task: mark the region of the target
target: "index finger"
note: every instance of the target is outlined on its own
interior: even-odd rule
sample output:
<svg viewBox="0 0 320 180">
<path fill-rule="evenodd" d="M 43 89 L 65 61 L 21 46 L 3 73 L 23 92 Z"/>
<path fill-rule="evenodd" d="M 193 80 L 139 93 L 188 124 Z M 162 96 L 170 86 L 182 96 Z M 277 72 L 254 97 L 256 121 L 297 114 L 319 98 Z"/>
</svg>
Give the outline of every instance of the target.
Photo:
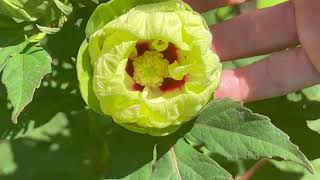
<svg viewBox="0 0 320 180">
<path fill-rule="evenodd" d="M 223 71 L 221 84 L 216 94 L 216 98 L 226 98 L 226 97 L 247 102 L 252 101 L 265 99 L 282 95 L 315 85 L 320 83 L 320 74 L 312 64 L 303 48 L 298 48 L 296 49 L 288 50 L 276 53 L 264 60 L 252 65 L 239 69 Z"/>
<path fill-rule="evenodd" d="M 289 47 L 297 45 L 299 41 L 297 33 L 296 23 L 294 6 L 290 1 L 285 3 L 268 8 L 254 11 L 250 13 L 246 13 L 235 18 L 215 25 L 210 28 L 213 35 L 213 45 L 215 50 L 221 59 L 222 60 L 229 60 L 258 55 L 265 54 L 275 51 L 285 49 Z"/>
</svg>

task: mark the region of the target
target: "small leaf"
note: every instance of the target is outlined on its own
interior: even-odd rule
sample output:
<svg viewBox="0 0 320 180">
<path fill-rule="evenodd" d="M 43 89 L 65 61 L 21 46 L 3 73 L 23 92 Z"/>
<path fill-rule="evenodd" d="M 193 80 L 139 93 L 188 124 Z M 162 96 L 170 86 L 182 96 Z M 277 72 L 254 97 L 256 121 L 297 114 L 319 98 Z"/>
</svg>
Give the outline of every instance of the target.
<svg viewBox="0 0 320 180">
<path fill-rule="evenodd" d="M 298 148 L 297 146 L 290 142 L 289 138 L 286 134 L 276 127 L 272 125 L 269 118 L 253 113 L 239 102 L 235 102 L 230 100 L 216 100 L 207 106 L 196 119 L 193 129 L 184 136 L 189 140 L 197 144 L 203 145 L 213 152 L 224 156 L 231 160 L 237 160 L 258 159 L 264 157 L 278 157 L 298 163 L 305 166 L 309 171 L 313 173 L 314 169 L 308 160 Z"/>
<path fill-rule="evenodd" d="M 40 87 L 40 81 L 46 74 L 51 72 L 51 58 L 49 54 L 38 44 L 29 48 L 22 54 L 13 54 L 10 58 L 3 72 L 2 81 L 6 87 L 8 93 L 8 97 L 12 104 L 14 108 L 12 115 L 12 121 L 17 124 L 17 117 L 27 104 L 31 102 L 34 93 L 36 88 Z"/>
<path fill-rule="evenodd" d="M 67 5 L 63 3 L 59 0 L 54 0 L 54 1 L 56 5 L 64 14 L 69 15 L 72 13 L 73 9 L 72 4 L 70 3 Z"/>
<path fill-rule="evenodd" d="M 320 119 L 312 121 L 307 121 L 307 124 L 310 129 L 320 134 Z"/>
<path fill-rule="evenodd" d="M 305 96 L 311 101 L 320 101 L 320 85 L 315 85 L 317 86 L 314 86 L 307 88 L 302 91 Z"/>
<path fill-rule="evenodd" d="M 216 10 L 210 10 L 212 11 L 208 11 L 201 14 L 204 19 L 206 22 L 208 26 L 210 26 L 215 24 L 219 21 L 218 20 L 216 16 Z"/>
<path fill-rule="evenodd" d="M 32 43 L 39 43 L 40 42 L 46 37 L 46 33 L 40 33 L 36 34 L 28 38 L 26 38 L 27 42 Z"/>
<path fill-rule="evenodd" d="M 164 143 L 157 146 L 158 155 L 160 156 L 157 160 L 154 165 L 152 177 L 149 179 L 160 179 L 183 180 L 207 180 L 210 176 L 210 179 L 221 180 L 229 180 L 232 176 L 225 170 L 221 167 L 212 159 L 200 153 L 194 149 L 191 145 L 187 144 L 182 137 L 174 146 Z"/>
<path fill-rule="evenodd" d="M 54 34 L 60 31 L 62 29 L 60 28 L 46 27 L 44 26 L 36 25 L 39 30 L 44 33 L 49 34 Z"/>
<path fill-rule="evenodd" d="M 37 20 L 37 18 L 32 16 L 22 8 L 23 5 L 15 0 L 12 2 L 11 2 L 7 0 L 4 0 L 0 1 L 0 14 L 1 14 L 14 17 L 19 18 L 23 20 L 29 21 L 33 21 Z M 21 6 L 18 6 L 19 5 Z"/>
<path fill-rule="evenodd" d="M 1 0 L 0 2 L 0 14 L 2 14 L 8 16 L 17 18 L 26 21 L 35 21 L 42 17 L 47 15 L 52 12 L 49 10 L 52 4 L 51 0 Z"/>
<path fill-rule="evenodd" d="M 289 0 L 258 0 L 257 5 L 258 8 L 265 8 L 277 5 L 278 4 L 288 1 Z"/>
</svg>

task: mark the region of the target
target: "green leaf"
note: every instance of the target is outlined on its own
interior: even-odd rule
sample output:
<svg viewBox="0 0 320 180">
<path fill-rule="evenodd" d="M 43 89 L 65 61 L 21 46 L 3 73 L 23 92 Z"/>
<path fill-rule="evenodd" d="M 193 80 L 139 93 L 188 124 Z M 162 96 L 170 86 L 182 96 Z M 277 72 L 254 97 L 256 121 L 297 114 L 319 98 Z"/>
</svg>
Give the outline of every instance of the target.
<svg viewBox="0 0 320 180">
<path fill-rule="evenodd" d="M 88 7 L 92 8 L 90 7 L 95 7 L 100 3 L 99 0 L 70 0 L 74 3 L 76 3 L 79 5 L 77 6 L 84 7 Z"/>
<path fill-rule="evenodd" d="M 47 74 L 51 72 L 51 58 L 49 54 L 38 44 L 26 48 L 25 52 L 21 52 L 24 54 L 13 54 L 10 58 L 3 72 L 2 81 L 6 87 L 8 93 L 8 97 L 12 104 L 14 108 L 12 115 L 12 121 L 16 123 L 17 122 L 17 118 L 20 113 L 25 107 L 31 101 L 36 88 L 40 87 L 40 82 L 43 77 Z"/>
<path fill-rule="evenodd" d="M 320 101 L 320 85 L 315 85 L 317 86 L 314 86 L 307 88 L 302 91 L 303 93 L 309 100 L 314 101 Z"/>
<path fill-rule="evenodd" d="M 48 13 L 50 12 L 48 10 L 53 2 L 46 0 L 3 0 L 1 1 L 0 2 L 0 14 L 1 14 L 21 19 L 21 20 L 30 21 L 34 21 Z"/>
<path fill-rule="evenodd" d="M 41 86 L 34 95 L 33 100 L 20 115 L 18 124 L 13 124 L 8 121 L 11 117 L 11 106 L 9 106 L 5 96 L 5 87 L 0 82 L 0 117 L 1 121 L 0 130 L 0 139 L 10 139 L 10 141 L 3 141 L 11 148 L 6 151 L 0 151 L 0 164 L 4 163 L 4 170 L 0 169 L 0 176 L 1 180 L 23 179 L 26 180 L 55 179 L 64 180 L 77 179 L 100 180 L 106 166 L 105 159 L 104 143 L 105 131 L 98 133 L 100 126 L 91 128 L 88 113 L 85 109 L 85 105 L 79 93 L 76 78 L 75 63 L 71 58 L 76 56 L 79 47 L 84 37 L 84 30 L 72 25 L 70 23 L 58 33 L 47 38 L 46 47 L 55 59 L 52 69 L 53 73 L 46 76 L 42 81 Z M 10 165 L 10 161 L 5 160 L 2 156 L 9 157 L 11 152 L 11 163 L 17 167 L 14 172 L 14 166 Z M 93 119 L 97 122 L 103 122 L 99 119 Z M 1 174 L 6 171 L 6 175 Z M 84 112 L 79 113 L 80 110 Z"/>
<path fill-rule="evenodd" d="M 37 25 L 36 25 L 39 30 L 44 33 L 49 34 L 54 34 L 60 31 L 61 28 L 56 28 L 48 27 Z"/>
<path fill-rule="evenodd" d="M 4 47 L 5 48 L 0 48 L 0 73 L 6 65 L 8 61 L 12 56 L 14 54 L 21 52 L 26 45 L 26 42 L 22 42 L 24 43 L 21 43 L 17 45 Z"/>
<path fill-rule="evenodd" d="M 303 176 L 301 180 L 319 180 L 320 178 L 320 159 L 315 159 L 317 160 L 313 160 L 311 163 L 313 164 L 314 168 L 315 168 L 316 174 L 313 175 L 308 172 L 305 171 L 305 175 Z"/>
<path fill-rule="evenodd" d="M 315 169 L 316 174 L 314 175 L 310 174 L 309 172 L 297 165 L 291 162 L 281 161 L 271 161 L 272 165 L 273 165 L 277 168 L 283 172 L 290 173 L 302 174 L 302 177 L 298 178 L 301 180 L 319 180 L 320 178 L 320 159 L 314 159 L 316 160 L 312 160 L 311 162 Z"/>
<path fill-rule="evenodd" d="M 186 134 L 186 138 L 191 141 L 204 146 L 213 152 L 224 156 L 231 160 L 235 160 L 258 159 L 264 157 L 272 158 L 273 157 L 279 157 L 285 160 L 290 160 L 305 166 L 310 172 L 314 172 L 313 167 L 303 153 L 299 150 L 297 146 L 290 142 L 289 137 L 283 132 L 273 125 L 271 123 L 269 118 L 253 113 L 248 109 L 244 107 L 241 103 L 228 100 L 218 100 L 209 104 L 196 119 L 194 126 L 190 132 Z"/>
<path fill-rule="evenodd" d="M 15 46 L 11 47 L 13 46 L 9 47 L 8 47 L 0 49 L 0 72 L 1 72 L 3 68 L 4 68 L 7 63 L 9 58 L 10 58 L 11 54 L 15 52 Z"/>
<path fill-rule="evenodd" d="M 54 0 L 54 2 L 56 5 L 64 14 L 69 15 L 72 13 L 73 9 L 73 7 L 71 3 L 67 4 L 63 3 L 59 0 Z"/>
<path fill-rule="evenodd" d="M 184 179 L 191 180 L 207 180 L 210 176 L 210 179 L 223 180 L 227 180 L 231 179 L 231 175 L 225 170 L 221 167 L 212 159 L 200 153 L 194 149 L 191 145 L 186 143 L 184 139 L 182 138 L 173 145 L 162 143 L 157 146 L 158 155 L 160 156 L 157 160 L 154 165 L 152 177 L 151 179 L 161 179 L 180 180 Z"/>
<path fill-rule="evenodd" d="M 307 124 L 310 129 L 320 134 L 320 119 L 312 121 L 307 121 Z"/>
<path fill-rule="evenodd" d="M 8 59 L 1 59 L 1 57 L 0 57 L 0 73 L 5 66 L 6 64 Z M 1 52 L 0 52 L 0 56 L 1 56 Z M 0 50 L 1 51 L 1 50 Z"/>
<path fill-rule="evenodd" d="M 207 25 L 210 26 L 215 24 L 219 21 L 218 20 L 216 16 L 216 10 L 210 10 L 212 11 L 208 11 L 201 14 L 204 19 L 205 20 Z"/>
<path fill-rule="evenodd" d="M 27 12 L 23 9 L 23 5 L 17 0 L 15 1 L 3 0 L 1 1 L 0 2 L 0 12 L 1 14 L 14 17 L 19 18 L 23 20 L 30 21 L 34 21 L 38 18 L 34 17 L 33 17 Z"/>
<path fill-rule="evenodd" d="M 319 134 L 314 132 L 309 129 L 307 125 L 306 120 L 310 120 L 319 119 L 320 115 L 319 107 L 320 103 L 316 101 L 309 101 L 306 97 L 302 95 L 302 99 L 298 102 L 290 100 L 285 96 L 270 99 L 247 104 L 245 105 L 255 112 L 266 115 L 272 119 L 272 123 L 289 135 L 290 137 L 299 147 L 307 156 L 308 158 L 313 159 L 320 157 L 320 151 L 316 148 L 314 148 L 315 144 L 319 144 Z"/>
<path fill-rule="evenodd" d="M 117 125 L 113 124 L 107 129 L 107 135 L 105 139 L 107 143 L 107 152 L 109 159 L 107 163 L 108 165 L 104 179 L 131 179 L 135 180 L 164 179 L 178 179 L 199 180 L 208 178 L 229 180 L 231 176 L 228 172 L 221 167 L 212 159 L 198 152 L 189 144 L 185 142 L 184 138 L 180 138 L 176 143 L 173 139 L 177 139 L 176 134 L 169 136 L 170 137 L 159 138 L 146 135 L 137 134 L 126 130 Z"/>
<path fill-rule="evenodd" d="M 238 11 L 237 7 L 233 6 L 225 6 L 227 7 L 218 8 L 216 11 L 216 15 L 219 21 L 220 22 L 225 21 L 234 17 L 238 15 L 239 13 L 239 9 Z"/>
<path fill-rule="evenodd" d="M 257 5 L 258 8 L 264 8 L 273 6 L 287 1 L 289 0 L 258 0 Z"/>
</svg>

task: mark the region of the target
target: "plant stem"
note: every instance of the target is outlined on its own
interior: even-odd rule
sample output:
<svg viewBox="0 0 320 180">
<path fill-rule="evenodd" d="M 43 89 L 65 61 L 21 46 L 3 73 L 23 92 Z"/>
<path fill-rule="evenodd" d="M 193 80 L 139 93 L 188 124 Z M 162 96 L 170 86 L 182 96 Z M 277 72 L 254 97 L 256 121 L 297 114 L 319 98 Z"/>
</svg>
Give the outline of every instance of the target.
<svg viewBox="0 0 320 180">
<path fill-rule="evenodd" d="M 267 159 L 262 159 L 260 160 L 253 165 L 243 176 L 238 179 L 240 180 L 250 180 L 261 167 L 265 165 L 268 161 Z"/>
</svg>

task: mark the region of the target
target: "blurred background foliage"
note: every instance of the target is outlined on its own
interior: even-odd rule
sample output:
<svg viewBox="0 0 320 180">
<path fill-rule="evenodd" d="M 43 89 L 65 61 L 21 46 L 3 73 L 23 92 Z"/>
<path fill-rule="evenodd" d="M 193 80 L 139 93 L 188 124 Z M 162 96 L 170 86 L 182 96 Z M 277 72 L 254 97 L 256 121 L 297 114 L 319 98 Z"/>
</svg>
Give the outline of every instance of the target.
<svg viewBox="0 0 320 180">
<path fill-rule="evenodd" d="M 40 89 L 36 91 L 33 102 L 20 114 L 20 121 L 16 126 L 10 122 L 12 105 L 8 102 L 5 87 L 0 83 L 0 179 L 16 180 L 27 179 L 25 180 L 61 179 L 101 179 L 107 167 L 108 153 L 105 137 L 108 131 L 110 120 L 100 116 L 87 109 L 79 93 L 75 67 L 75 60 L 78 49 L 85 36 L 84 29 L 88 18 L 98 4 L 106 1 L 90 0 L 75 0 L 70 2 L 73 6 L 73 12 L 61 19 L 53 12 L 56 10 L 50 10 L 50 21 L 48 14 L 44 15 L 40 13 L 33 14 L 29 22 L 12 19 L 0 14 L 0 48 L 9 45 L 13 45 L 24 40 L 24 36 L 38 31 L 36 24 L 46 27 L 62 29 L 58 32 L 47 37 L 42 43 L 45 49 L 49 52 L 53 59 L 53 68 L 52 73 L 46 76 L 41 85 Z M 318 144 L 320 139 L 319 128 L 314 127 L 320 124 L 315 121 L 320 118 L 320 86 L 315 86 L 289 95 L 261 101 L 245 104 L 253 111 L 270 117 L 273 123 L 291 137 L 291 141 L 298 145 L 309 159 L 317 159 L 320 155 Z M 244 12 L 272 6 L 285 0 L 260 0 L 248 2 L 246 5 L 226 7 L 204 13 L 203 16 L 210 25 L 230 19 Z M 282 164 L 272 161 L 263 166 L 253 178 L 259 180 L 280 179 L 297 180 L 303 178 L 316 180 L 317 177 L 307 177 L 306 172 L 298 168 L 291 167 L 290 163 Z M 235 176 L 240 175 L 253 166 L 254 161 L 229 162 L 222 158 L 214 156 L 219 159 L 225 168 Z M 226 69 L 240 68 L 259 61 L 268 55 L 255 57 L 224 63 Z M 312 131 L 308 126 L 307 121 L 317 125 L 312 125 Z M 128 146 L 124 148 L 131 148 L 134 146 Z"/>
</svg>

